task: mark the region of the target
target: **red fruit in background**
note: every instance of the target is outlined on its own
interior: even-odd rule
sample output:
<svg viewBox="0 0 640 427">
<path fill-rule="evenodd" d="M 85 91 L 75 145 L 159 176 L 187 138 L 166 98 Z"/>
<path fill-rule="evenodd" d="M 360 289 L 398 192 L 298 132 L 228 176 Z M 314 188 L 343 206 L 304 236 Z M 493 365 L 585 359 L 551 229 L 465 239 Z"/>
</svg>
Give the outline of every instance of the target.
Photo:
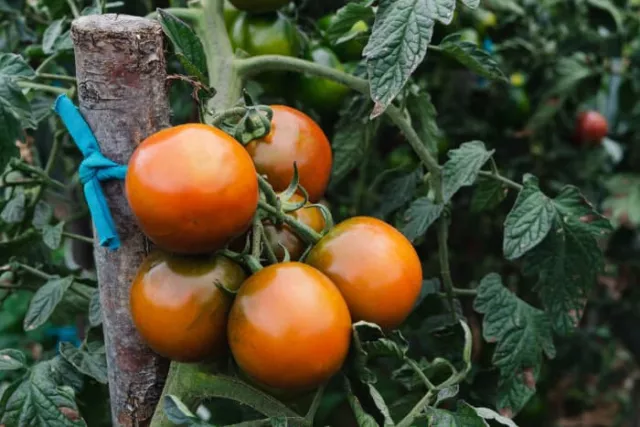
<svg viewBox="0 0 640 427">
<path fill-rule="evenodd" d="M 576 123 L 576 127 L 574 136 L 577 142 L 590 144 L 599 145 L 601 141 L 608 133 L 608 124 L 606 118 L 598 112 L 594 111 L 586 111 L 579 114 Z"/>
</svg>

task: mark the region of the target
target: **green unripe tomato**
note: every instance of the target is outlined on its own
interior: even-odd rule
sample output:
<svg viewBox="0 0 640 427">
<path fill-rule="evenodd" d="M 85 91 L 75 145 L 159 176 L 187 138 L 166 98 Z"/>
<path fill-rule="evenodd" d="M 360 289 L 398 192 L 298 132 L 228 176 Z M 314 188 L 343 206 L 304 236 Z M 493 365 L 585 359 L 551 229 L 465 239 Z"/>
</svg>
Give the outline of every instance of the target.
<svg viewBox="0 0 640 427">
<path fill-rule="evenodd" d="M 263 13 L 275 11 L 280 8 L 289 3 L 289 0 L 230 0 L 233 5 L 237 8 L 241 10 L 256 13 Z"/>
<path fill-rule="evenodd" d="M 234 49 L 241 49 L 251 56 L 266 55 L 270 54 L 297 57 L 301 51 L 301 40 L 297 29 L 293 23 L 283 15 L 279 13 L 260 15 L 253 15 L 241 11 L 230 30 L 230 38 Z M 264 73 L 256 79 L 262 86 L 267 94 L 282 94 L 287 92 L 288 77 L 287 73 L 279 72 Z"/>
<path fill-rule="evenodd" d="M 364 21 L 360 20 L 355 23 L 348 32 L 344 34 L 345 41 L 332 45 L 334 51 L 342 61 L 360 60 L 362 56 L 362 52 L 366 44 L 366 40 L 364 39 L 363 35 L 369 31 L 369 25 Z M 317 22 L 318 27 L 324 34 L 335 19 L 335 14 L 330 14 L 320 18 Z"/>
<path fill-rule="evenodd" d="M 479 32 L 472 28 L 463 28 L 459 33 L 461 36 L 461 41 L 464 41 L 472 43 L 476 45 L 476 46 L 480 46 L 480 37 Z"/>
<path fill-rule="evenodd" d="M 490 11 L 485 9 L 480 8 L 475 11 L 474 16 L 475 26 L 479 34 L 483 35 L 489 30 L 497 27 L 498 23 L 497 17 L 494 13 Z"/>
<path fill-rule="evenodd" d="M 349 88 L 341 84 L 328 79 L 307 75 L 300 76 L 299 92 L 299 96 L 303 103 L 322 113 L 334 112 L 338 110 L 349 91 Z M 338 58 L 332 50 L 323 46 L 314 46 L 306 56 L 307 59 L 317 64 L 327 66 L 343 72 L 344 68 Z"/>
</svg>

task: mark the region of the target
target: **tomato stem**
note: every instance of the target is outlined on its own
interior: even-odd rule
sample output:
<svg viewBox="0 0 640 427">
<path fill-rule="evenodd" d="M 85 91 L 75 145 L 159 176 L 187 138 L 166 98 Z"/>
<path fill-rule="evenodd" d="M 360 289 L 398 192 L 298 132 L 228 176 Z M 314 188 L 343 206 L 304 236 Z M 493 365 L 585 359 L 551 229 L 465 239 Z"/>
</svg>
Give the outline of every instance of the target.
<svg viewBox="0 0 640 427">
<path fill-rule="evenodd" d="M 233 107 L 235 108 L 228 109 L 216 114 L 209 120 L 209 124 L 213 126 L 218 127 L 227 119 L 240 116 L 241 117 L 245 115 L 246 111 L 246 107 Z"/>
<path fill-rule="evenodd" d="M 522 191 L 523 187 L 522 185 L 511 180 L 503 176 L 496 171 L 488 172 L 490 171 L 480 171 L 479 176 L 490 178 L 498 181 L 504 184 L 508 187 L 518 191 Z"/>
<path fill-rule="evenodd" d="M 278 260 L 273 249 L 269 243 L 268 240 L 264 226 L 263 225 L 260 229 L 260 230 L 262 237 L 263 242 L 265 242 L 265 251 L 267 258 L 267 259 L 270 264 L 274 264 L 278 263 Z"/>
<path fill-rule="evenodd" d="M 52 86 L 39 83 L 36 83 L 28 81 L 19 81 L 18 86 L 24 89 L 32 89 L 50 93 L 58 95 L 67 94 L 67 96 L 72 89 L 67 89 L 59 87 Z"/>
<path fill-rule="evenodd" d="M 259 208 L 292 228 L 303 240 L 308 243 L 314 244 L 322 238 L 322 235 L 314 230 L 310 227 L 298 221 L 294 218 L 286 214 L 282 211 L 274 207 L 261 199 L 259 202 Z"/>
</svg>

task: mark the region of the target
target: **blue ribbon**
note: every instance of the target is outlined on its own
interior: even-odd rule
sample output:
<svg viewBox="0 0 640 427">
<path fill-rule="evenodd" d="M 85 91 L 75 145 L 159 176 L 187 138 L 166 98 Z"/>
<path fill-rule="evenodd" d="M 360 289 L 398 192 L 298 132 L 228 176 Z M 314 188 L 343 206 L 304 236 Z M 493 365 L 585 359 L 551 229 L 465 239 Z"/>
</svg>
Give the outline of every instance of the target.
<svg viewBox="0 0 640 427">
<path fill-rule="evenodd" d="M 85 197 L 100 241 L 100 245 L 107 247 L 111 250 L 117 250 L 120 245 L 120 240 L 101 186 L 100 181 L 115 179 L 124 180 L 128 166 L 119 164 L 103 156 L 96 139 L 90 128 L 76 107 L 66 95 L 60 95 L 55 102 L 54 111 L 59 115 L 74 141 L 84 156 L 79 168 L 79 178 L 83 185 Z"/>
</svg>

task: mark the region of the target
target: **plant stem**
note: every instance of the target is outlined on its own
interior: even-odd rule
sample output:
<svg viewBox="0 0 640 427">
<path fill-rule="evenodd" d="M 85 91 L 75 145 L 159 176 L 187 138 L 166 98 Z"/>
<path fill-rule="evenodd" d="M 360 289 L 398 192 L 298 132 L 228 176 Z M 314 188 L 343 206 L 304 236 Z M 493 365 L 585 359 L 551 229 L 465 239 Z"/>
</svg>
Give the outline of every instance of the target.
<svg viewBox="0 0 640 427">
<path fill-rule="evenodd" d="M 56 80 L 65 81 L 73 83 L 77 83 L 77 79 L 75 77 L 71 76 L 57 74 L 45 73 L 37 73 L 36 76 L 43 79 L 52 80 Z"/>
<path fill-rule="evenodd" d="M 92 238 L 85 236 L 67 232 L 62 232 L 62 235 L 68 238 L 91 244 L 94 242 Z"/>
<path fill-rule="evenodd" d="M 234 63 L 238 74 L 244 78 L 267 71 L 290 71 L 305 72 L 316 76 L 328 78 L 335 81 L 343 84 L 361 93 L 368 94 L 369 86 L 366 80 L 356 77 L 344 72 L 325 66 L 320 65 L 301 59 L 280 55 L 263 55 L 249 58 L 235 59 Z"/>
<path fill-rule="evenodd" d="M 314 396 L 314 398 L 306 415 L 305 414 L 305 418 L 309 423 L 312 426 L 314 418 L 322 400 L 326 384 L 324 384 L 319 387 Z"/>
<path fill-rule="evenodd" d="M 14 181 L 6 182 L 6 181 L 0 184 L 0 188 L 5 188 L 19 186 L 21 186 L 42 185 L 43 181 L 42 180 L 38 180 L 30 179 L 31 180 Z"/>
<path fill-rule="evenodd" d="M 454 298 L 455 299 L 453 282 L 451 276 L 448 251 L 448 222 L 446 216 L 442 216 L 438 221 L 437 235 L 438 241 L 438 248 L 439 260 L 444 287 L 452 317 L 457 322 L 457 316 L 455 310 Z"/>
<path fill-rule="evenodd" d="M 234 65 L 234 55 L 232 46 L 226 29 L 223 12 L 224 0 L 202 0 L 202 11 L 195 27 L 196 32 L 200 34 L 206 54 L 209 83 L 216 88 L 217 92 L 207 106 L 207 111 L 214 111 L 231 107 L 241 97 L 242 81 L 242 76 L 238 74 Z"/>
<path fill-rule="evenodd" d="M 453 288 L 453 294 L 457 297 L 473 297 L 477 296 L 478 293 L 476 289 L 469 289 Z M 448 298 L 448 294 L 446 293 L 440 293 L 437 295 L 443 298 Z"/>
<path fill-rule="evenodd" d="M 424 408 L 424 407 L 428 406 L 430 401 L 433 393 L 430 389 L 425 395 L 412 409 L 395 427 L 408 427 L 412 426 L 414 421 L 420 414 Z"/>
<path fill-rule="evenodd" d="M 277 194 L 273 189 L 271 185 L 262 175 L 257 174 L 257 176 L 259 187 L 262 192 L 263 193 L 268 204 L 275 207 L 280 211 L 280 201 Z"/>
<path fill-rule="evenodd" d="M 18 84 L 21 88 L 38 90 L 51 93 L 58 95 L 64 94 L 68 94 L 69 89 L 62 88 L 38 83 L 34 83 L 29 81 L 18 81 Z"/>
<path fill-rule="evenodd" d="M 170 13 L 176 17 L 186 21 L 192 22 L 196 22 L 201 18 L 202 14 L 202 10 L 195 8 L 191 8 L 175 7 L 173 8 L 163 8 L 163 11 Z M 158 15 L 158 11 L 154 11 L 146 15 L 146 19 L 157 19 Z"/>
<path fill-rule="evenodd" d="M 76 18 L 80 17 L 80 12 L 74 0 L 67 0 L 67 2 L 69 6 L 74 17 L 75 18 Z"/>
<path fill-rule="evenodd" d="M 55 277 L 56 276 L 50 275 L 40 270 L 25 264 L 19 262 L 15 262 L 13 265 L 29 273 L 34 276 L 35 276 L 44 280 L 49 280 Z"/>
<path fill-rule="evenodd" d="M 254 258 L 259 260 L 262 250 L 262 224 L 258 214 L 256 214 L 253 221 L 252 232 L 252 241 L 251 254 Z"/>
<path fill-rule="evenodd" d="M 428 391 L 431 391 L 437 389 L 424 373 L 417 363 L 413 360 L 409 358 L 404 359 L 410 366 L 414 371 L 421 379 L 425 385 Z"/>
<path fill-rule="evenodd" d="M 262 235 L 262 239 L 265 243 L 264 245 L 267 258 L 267 259 L 270 264 L 274 264 L 278 263 L 278 260 L 273 249 L 269 243 L 268 240 L 264 226 L 262 226 L 260 232 L 261 230 Z"/>
<path fill-rule="evenodd" d="M 521 191 L 523 188 L 523 186 L 503 176 L 496 172 L 480 171 L 479 176 L 490 178 L 498 181 L 504 184 L 508 187 L 518 191 Z"/>
<path fill-rule="evenodd" d="M 59 188 L 57 189 L 65 190 L 66 186 L 62 183 L 49 177 L 44 170 L 41 170 L 33 166 L 27 164 L 17 159 L 12 159 L 11 164 L 10 162 L 12 168 L 18 170 L 31 174 L 37 175 L 39 177 L 43 179 L 43 183 Z"/>
<path fill-rule="evenodd" d="M 283 222 L 294 230 L 305 242 L 314 244 L 322 238 L 322 235 L 305 224 L 301 223 L 291 216 L 288 215 L 260 199 L 259 204 L 259 208 Z"/>
</svg>

